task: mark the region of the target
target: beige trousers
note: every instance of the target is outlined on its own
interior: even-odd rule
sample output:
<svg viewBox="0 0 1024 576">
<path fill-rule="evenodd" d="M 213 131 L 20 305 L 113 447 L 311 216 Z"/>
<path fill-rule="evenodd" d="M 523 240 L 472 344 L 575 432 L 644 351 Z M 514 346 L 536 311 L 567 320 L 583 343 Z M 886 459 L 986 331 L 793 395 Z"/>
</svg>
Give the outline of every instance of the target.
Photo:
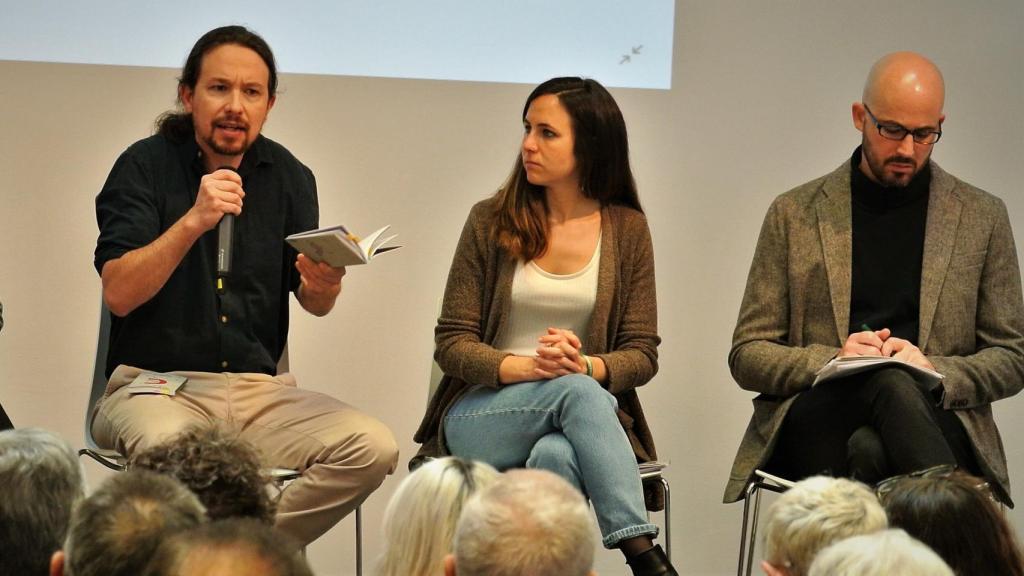
<svg viewBox="0 0 1024 576">
<path fill-rule="evenodd" d="M 225 423 L 238 431 L 241 437 L 255 445 L 265 459 L 267 466 L 298 469 L 302 476 L 286 487 L 279 502 L 276 526 L 305 545 L 322 535 L 346 515 L 356 509 L 397 465 L 398 449 L 393 435 L 383 423 L 325 394 L 298 389 L 291 374 L 272 375 L 245 373 L 172 372 L 189 379 L 174 397 L 159 395 L 129 395 L 125 387 L 143 370 L 123 365 L 117 367 L 111 376 L 104 396 L 96 406 L 91 429 L 98 446 L 119 451 L 126 456 L 170 438 L 188 426 L 198 424 Z"/>
</svg>

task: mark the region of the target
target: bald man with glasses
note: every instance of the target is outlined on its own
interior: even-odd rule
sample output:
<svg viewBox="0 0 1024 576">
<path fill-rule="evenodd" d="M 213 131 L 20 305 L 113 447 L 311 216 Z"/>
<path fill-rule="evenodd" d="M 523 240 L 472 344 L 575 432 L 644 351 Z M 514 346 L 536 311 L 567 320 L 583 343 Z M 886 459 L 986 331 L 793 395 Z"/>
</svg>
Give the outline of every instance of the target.
<svg viewBox="0 0 1024 576">
<path fill-rule="evenodd" d="M 930 159 L 943 131 L 944 82 L 938 67 L 918 53 L 900 52 L 885 56 L 870 69 L 861 101 L 852 104 L 853 125 L 862 133 L 861 144 L 838 169 L 779 196 L 768 210 L 756 248 L 729 355 L 730 370 L 741 388 L 756 392 L 753 415 L 737 455 L 724 500 L 736 501 L 758 467 L 795 480 L 817 474 L 854 477 L 867 483 L 940 465 L 957 466 L 989 480 L 1001 501 L 1011 505 L 1006 458 L 992 415 L 991 402 L 1017 394 L 1024 383 L 1024 306 L 1017 255 L 1006 207 L 1001 200 L 952 176 Z M 944 376 L 928 384 L 903 367 L 883 367 L 813 385 L 817 371 L 835 358 L 850 356 L 891 357 Z"/>
</svg>

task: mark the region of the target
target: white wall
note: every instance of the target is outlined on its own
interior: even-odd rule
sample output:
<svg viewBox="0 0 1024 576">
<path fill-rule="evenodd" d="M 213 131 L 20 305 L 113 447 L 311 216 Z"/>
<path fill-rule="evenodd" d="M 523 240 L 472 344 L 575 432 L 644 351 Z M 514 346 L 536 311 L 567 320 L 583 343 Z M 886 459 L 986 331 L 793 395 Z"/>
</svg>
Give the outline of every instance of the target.
<svg viewBox="0 0 1024 576">
<path fill-rule="evenodd" d="M 724 362 L 761 218 L 773 196 L 836 167 L 859 141 L 848 113 L 871 63 L 888 50 L 915 49 L 930 55 L 947 75 L 947 121 L 935 158 L 950 172 L 1005 198 L 1020 239 L 1024 236 L 1024 200 L 1018 192 L 1024 177 L 1024 4 L 1020 0 L 861 2 L 722 0 L 680 0 L 677 5 L 673 91 L 615 90 L 630 130 L 634 165 L 657 249 L 663 361 L 661 373 L 641 394 L 663 458 L 668 459 L 675 500 L 675 551 L 680 568 L 690 574 L 727 574 L 734 570 L 741 507 L 719 504 L 731 461 L 750 413 L 750 395 L 734 386 Z M 296 313 L 291 334 L 292 365 L 303 386 L 332 393 L 381 418 L 394 429 L 403 450 L 402 468 L 365 505 L 367 557 L 379 553 L 379 518 L 415 447 L 410 439 L 425 406 L 435 312 L 457 236 L 471 203 L 495 190 L 513 163 L 520 130 L 518 112 L 531 86 L 288 75 L 266 131 L 311 166 L 319 178 L 322 224 L 342 222 L 362 231 L 390 222 L 408 247 L 370 267 L 350 270 L 338 310 L 321 320 Z M 0 179 L 5 207 L 0 212 L 0 295 L 8 323 L 0 337 L 0 400 L 17 425 L 43 425 L 80 443 L 98 320 L 99 283 L 91 264 L 96 234 L 92 202 L 115 158 L 130 142 L 149 134 L 154 117 L 173 103 L 175 70 L 0 62 Z M 352 528 L 348 519 L 308 549 L 318 575 L 352 574 Z M 1024 480 L 1024 402 L 1015 397 L 995 406 L 1017 488 Z M 616 553 L 601 555 L 601 574 L 623 573 Z M 1011 511 L 1016 526 L 1024 525 L 1024 512 Z M 543 42 L 524 29 L 522 42 Z M 103 475 L 90 466 L 93 485 Z M 183 58 L 192 39 L 180 40 Z"/>
</svg>

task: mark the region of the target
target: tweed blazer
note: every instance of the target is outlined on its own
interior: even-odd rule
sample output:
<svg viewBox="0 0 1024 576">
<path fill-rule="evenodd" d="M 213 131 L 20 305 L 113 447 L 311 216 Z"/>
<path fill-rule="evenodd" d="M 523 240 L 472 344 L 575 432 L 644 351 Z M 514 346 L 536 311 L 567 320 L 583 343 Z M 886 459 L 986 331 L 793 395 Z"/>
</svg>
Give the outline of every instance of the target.
<svg viewBox="0 0 1024 576">
<path fill-rule="evenodd" d="M 769 209 L 760 232 L 728 359 L 732 375 L 741 388 L 759 393 L 753 400 L 753 414 L 736 457 L 723 499 L 727 502 L 739 500 L 754 470 L 767 462 L 793 398 L 810 387 L 816 371 L 837 354 L 848 336 L 851 292 L 851 160 L 833 172 L 778 196 Z M 950 175 L 932 163 L 921 278 L 918 346 L 944 377 L 943 407 L 956 413 L 964 425 L 982 471 L 1009 504 L 1010 486 L 1002 441 L 992 415 L 991 402 L 1017 394 L 1024 384 L 1024 308 L 1016 249 L 1006 208 L 1001 200 Z"/>
<path fill-rule="evenodd" d="M 494 199 L 487 199 L 474 205 L 463 229 L 449 273 L 441 313 L 435 331 L 435 358 L 444 375 L 428 405 L 426 413 L 414 437 L 422 446 L 411 467 L 424 457 L 448 454 L 444 439 L 444 416 L 452 405 L 475 384 L 499 388 L 499 365 L 508 354 L 491 346 L 506 327 L 511 301 L 511 289 L 516 260 L 489 239 L 493 223 Z M 601 241 L 597 295 L 587 334 L 581 336 L 584 353 L 603 359 L 609 375 L 604 385 L 618 400 L 618 415 L 639 462 L 657 459 L 654 443 L 635 389 L 649 381 L 657 371 L 657 347 L 660 341 L 657 331 L 657 310 L 652 242 L 645 216 L 636 210 L 615 205 L 602 208 Z M 648 507 L 660 510 L 660 493 L 647 492 Z"/>
</svg>

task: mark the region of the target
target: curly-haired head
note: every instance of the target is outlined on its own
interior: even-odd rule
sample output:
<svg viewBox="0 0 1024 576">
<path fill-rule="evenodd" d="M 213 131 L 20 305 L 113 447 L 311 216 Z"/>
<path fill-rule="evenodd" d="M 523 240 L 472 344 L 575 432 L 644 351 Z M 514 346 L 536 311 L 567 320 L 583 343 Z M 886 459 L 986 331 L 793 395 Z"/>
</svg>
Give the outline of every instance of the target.
<svg viewBox="0 0 1024 576">
<path fill-rule="evenodd" d="M 153 446 L 133 456 L 129 464 L 132 468 L 145 469 L 172 476 L 192 490 L 207 509 L 209 518 L 251 517 L 270 524 L 274 521 L 275 505 L 267 491 L 267 479 L 261 471 L 261 457 L 252 445 L 238 436 L 217 427 L 191 427 L 162 444 Z"/>
</svg>

